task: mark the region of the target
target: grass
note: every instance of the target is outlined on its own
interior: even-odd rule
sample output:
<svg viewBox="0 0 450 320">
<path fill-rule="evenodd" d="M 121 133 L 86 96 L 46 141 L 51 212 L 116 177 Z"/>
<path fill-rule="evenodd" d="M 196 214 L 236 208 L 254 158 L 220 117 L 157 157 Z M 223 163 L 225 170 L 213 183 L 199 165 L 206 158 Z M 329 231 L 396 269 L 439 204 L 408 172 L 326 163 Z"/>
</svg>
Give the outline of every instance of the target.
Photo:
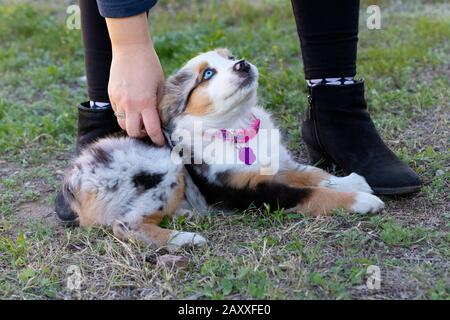
<svg viewBox="0 0 450 320">
<path fill-rule="evenodd" d="M 209 247 L 199 250 L 182 252 L 191 260 L 186 269 L 173 269 L 153 264 L 151 257 L 160 253 L 136 243 L 123 243 L 114 238 L 109 229 L 80 229 L 64 228 L 55 221 L 52 206 L 61 175 L 69 159 L 75 135 L 76 104 L 86 99 L 86 84 L 79 80 L 84 74 L 80 31 L 65 29 L 66 0 L 46 4 L 28 1 L 5 1 L 0 11 L 0 170 L 0 297 L 8 299 L 101 298 L 173 299 L 178 298 L 207 299 L 245 298 L 292 299 L 449 299 L 450 216 L 449 203 L 449 66 L 450 10 L 445 1 L 378 1 L 382 9 L 382 30 L 368 30 L 365 26 L 365 8 L 369 2 L 362 2 L 357 74 L 366 79 L 369 108 L 380 132 L 395 152 L 421 175 L 425 185 L 420 193 L 410 197 L 385 198 L 387 209 L 381 215 L 361 217 L 338 211 L 335 217 L 313 219 L 271 208 L 253 209 L 227 216 L 215 214 L 188 221 L 164 221 L 173 228 L 201 232 L 209 239 Z M 150 26 L 165 73 L 169 74 L 198 52 L 224 46 L 229 48 L 238 56 L 246 57 L 259 67 L 261 78 L 259 91 L 261 104 L 273 112 L 284 130 L 289 147 L 301 161 L 306 161 L 304 146 L 301 142 L 299 123 L 306 104 L 305 85 L 294 21 L 287 1 L 176 1 L 163 1 L 150 13 Z M 83 277 L 80 291 L 67 289 L 68 269 L 72 264 L 79 267 Z M 381 289 L 372 291 L 367 288 L 367 267 L 377 265 L 381 272 Z"/>
</svg>

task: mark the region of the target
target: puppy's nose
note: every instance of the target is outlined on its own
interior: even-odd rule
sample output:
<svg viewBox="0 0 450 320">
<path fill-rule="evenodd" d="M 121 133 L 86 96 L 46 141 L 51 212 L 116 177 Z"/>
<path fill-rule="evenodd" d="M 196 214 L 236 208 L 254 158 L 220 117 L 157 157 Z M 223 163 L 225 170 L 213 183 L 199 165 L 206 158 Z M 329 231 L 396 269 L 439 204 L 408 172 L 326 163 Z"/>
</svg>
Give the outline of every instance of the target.
<svg viewBox="0 0 450 320">
<path fill-rule="evenodd" d="M 248 63 L 244 60 L 239 60 L 241 61 L 236 62 L 234 66 L 233 65 L 233 70 L 237 72 L 248 73 L 250 70 L 250 64 Z"/>
</svg>

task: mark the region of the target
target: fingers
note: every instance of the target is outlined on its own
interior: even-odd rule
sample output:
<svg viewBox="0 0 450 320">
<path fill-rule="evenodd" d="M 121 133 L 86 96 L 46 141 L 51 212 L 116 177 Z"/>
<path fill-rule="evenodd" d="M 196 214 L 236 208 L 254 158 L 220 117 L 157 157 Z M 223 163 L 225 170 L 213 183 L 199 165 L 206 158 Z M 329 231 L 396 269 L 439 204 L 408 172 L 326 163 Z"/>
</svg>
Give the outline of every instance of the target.
<svg viewBox="0 0 450 320">
<path fill-rule="evenodd" d="M 126 130 L 126 125 L 125 118 L 121 118 L 117 117 L 116 116 L 118 124 L 121 128 L 122 130 Z M 116 105 L 114 104 L 112 100 L 111 101 L 111 105 L 114 112 L 114 113 L 119 112 L 124 112 L 120 110 L 119 111 Z"/>
<path fill-rule="evenodd" d="M 162 133 L 159 115 L 157 110 L 153 107 L 148 107 L 142 110 L 141 114 L 135 111 L 126 110 L 118 110 L 117 106 L 113 103 L 113 110 L 116 112 L 125 112 L 125 117 L 121 118 L 117 117 L 117 121 L 120 127 L 127 132 L 128 136 L 138 138 L 148 135 L 153 142 L 154 143 L 161 146 L 165 144 L 165 141 Z M 157 90 L 160 91 L 161 89 Z"/>
<path fill-rule="evenodd" d="M 154 143 L 161 146 L 165 143 L 163 135 L 161 129 L 161 127 L 159 115 L 156 109 L 157 108 L 147 108 L 143 110 L 142 114 L 142 118 L 144 123 L 145 129 L 148 135 Z"/>
<path fill-rule="evenodd" d="M 153 108 L 147 108 L 143 110 L 142 115 L 136 112 L 125 112 L 125 116 L 124 118 L 117 118 L 117 121 L 120 127 L 127 132 L 128 136 L 138 138 L 148 135 L 155 144 L 163 146 L 165 142 L 164 138 L 162 134 L 159 116 L 157 111 Z M 120 110 L 118 111 L 116 107 L 112 107 L 115 112 L 124 112 Z"/>
<path fill-rule="evenodd" d="M 145 132 L 142 131 L 141 128 L 142 123 L 140 114 L 135 112 L 128 112 L 126 115 L 125 121 L 126 125 L 126 129 L 128 136 L 133 137 L 141 137 L 145 136 Z"/>
<path fill-rule="evenodd" d="M 118 118 L 117 121 L 122 130 L 126 131 L 126 125 L 125 118 Z"/>
</svg>

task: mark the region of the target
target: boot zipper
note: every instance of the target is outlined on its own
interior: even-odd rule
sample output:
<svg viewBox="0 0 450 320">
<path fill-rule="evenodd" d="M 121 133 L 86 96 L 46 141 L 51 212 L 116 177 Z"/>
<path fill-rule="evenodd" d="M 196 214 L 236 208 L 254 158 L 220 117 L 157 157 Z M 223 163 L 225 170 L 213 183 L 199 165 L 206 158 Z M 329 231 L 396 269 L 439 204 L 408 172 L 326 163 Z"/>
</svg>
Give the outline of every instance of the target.
<svg viewBox="0 0 450 320">
<path fill-rule="evenodd" d="M 324 151 L 325 150 L 322 144 L 321 145 L 318 129 L 317 122 L 317 118 L 315 114 L 316 110 L 312 110 L 315 101 L 312 96 L 312 91 L 311 89 L 309 97 L 308 95 L 308 101 L 310 101 L 310 117 L 312 117 L 313 124 L 315 136 L 315 138 L 318 148 L 319 146 L 320 151 L 325 159 L 333 164 L 333 166 L 338 166 L 343 171 L 342 166 Z"/>
<path fill-rule="evenodd" d="M 307 95 L 308 102 L 308 106 L 306 114 L 306 118 L 307 120 L 311 120 L 311 114 L 312 102 L 312 98 L 311 93 Z"/>
<path fill-rule="evenodd" d="M 312 120 L 314 129 L 314 139 L 317 145 L 324 156 L 325 156 L 324 150 L 322 145 L 321 145 L 318 133 L 315 114 L 313 110 L 314 100 L 312 94 L 312 90 L 311 90 L 309 95 L 308 96 L 309 107 L 308 110 L 308 118 Z"/>
</svg>

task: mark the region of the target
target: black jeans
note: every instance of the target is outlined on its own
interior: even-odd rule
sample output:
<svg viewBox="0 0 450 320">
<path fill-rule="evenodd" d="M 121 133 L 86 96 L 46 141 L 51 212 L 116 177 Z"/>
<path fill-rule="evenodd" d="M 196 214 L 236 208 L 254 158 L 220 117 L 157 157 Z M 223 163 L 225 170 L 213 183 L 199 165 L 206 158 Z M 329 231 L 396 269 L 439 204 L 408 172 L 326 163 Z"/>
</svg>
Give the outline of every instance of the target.
<svg viewBox="0 0 450 320">
<path fill-rule="evenodd" d="M 84 48 L 85 67 L 88 87 L 89 100 L 100 102 L 109 102 L 108 91 L 108 86 L 111 62 L 112 58 L 112 50 L 109 35 L 107 28 L 105 19 L 100 15 L 96 0 L 79 0 L 81 16 L 81 23 Z"/>
<path fill-rule="evenodd" d="M 354 76 L 356 72 L 356 61 L 358 34 L 359 0 L 291 0 L 300 40 L 306 80 L 327 77 L 335 77 Z M 85 64 L 89 96 L 90 100 L 102 102 L 109 102 L 108 93 L 108 86 L 109 74 L 112 56 L 111 46 L 105 19 L 99 13 L 96 1 L 92 0 L 80 0 L 81 19 L 84 48 Z"/>
<path fill-rule="evenodd" d="M 317 79 L 327 77 L 337 77 L 354 76 L 356 73 L 356 64 L 358 33 L 359 7 L 360 0 L 292 0 L 293 11 L 297 25 L 298 34 L 300 39 L 305 75 L 305 79 Z"/>
</svg>

